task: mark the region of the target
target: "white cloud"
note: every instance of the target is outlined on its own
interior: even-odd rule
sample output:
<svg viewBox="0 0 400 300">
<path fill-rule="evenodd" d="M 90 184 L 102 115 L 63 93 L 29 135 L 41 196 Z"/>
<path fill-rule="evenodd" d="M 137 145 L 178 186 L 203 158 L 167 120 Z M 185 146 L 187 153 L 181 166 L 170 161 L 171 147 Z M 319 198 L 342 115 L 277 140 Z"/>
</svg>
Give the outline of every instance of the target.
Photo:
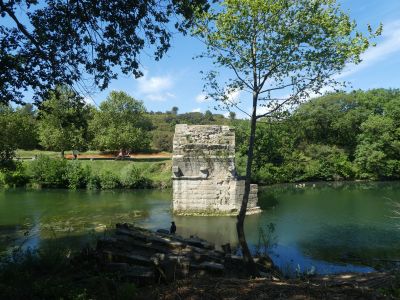
<svg viewBox="0 0 400 300">
<path fill-rule="evenodd" d="M 199 94 L 195 97 L 196 102 L 199 103 L 204 103 L 209 102 L 210 99 L 205 98 L 207 97 L 206 94 L 202 93 L 201 93 Z"/>
<path fill-rule="evenodd" d="M 227 90 L 225 93 L 225 94 L 227 97 L 228 102 L 232 104 L 238 104 L 241 92 L 240 90 Z"/>
<path fill-rule="evenodd" d="M 84 95 L 83 100 L 86 104 L 94 106 L 98 106 L 97 104 L 91 96 L 85 96 Z"/>
<path fill-rule="evenodd" d="M 191 111 L 193 112 L 201 112 L 201 108 L 196 108 Z"/>
<path fill-rule="evenodd" d="M 148 76 L 148 72 L 144 72 L 144 76 L 138 79 L 137 80 L 138 88 L 138 92 L 144 97 L 152 101 L 164 101 L 175 98 L 175 95 L 171 91 L 174 85 L 174 82 L 170 75 L 162 76 Z"/>
<path fill-rule="evenodd" d="M 400 21 L 395 21 L 384 26 L 383 30 L 382 41 L 377 43 L 377 46 L 369 48 L 361 57 L 363 61 L 360 64 L 356 65 L 353 64 L 348 66 L 337 78 L 343 78 L 349 76 L 378 62 L 384 59 L 388 56 L 397 52 L 400 52 Z"/>
</svg>

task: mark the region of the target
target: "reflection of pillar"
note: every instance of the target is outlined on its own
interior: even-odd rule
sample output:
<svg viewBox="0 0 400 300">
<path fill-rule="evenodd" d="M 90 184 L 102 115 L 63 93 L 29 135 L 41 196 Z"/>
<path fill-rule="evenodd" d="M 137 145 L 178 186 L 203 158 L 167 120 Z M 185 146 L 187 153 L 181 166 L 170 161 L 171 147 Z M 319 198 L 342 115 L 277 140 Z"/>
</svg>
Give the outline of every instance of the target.
<svg viewBox="0 0 400 300">
<path fill-rule="evenodd" d="M 244 181 L 238 179 L 235 167 L 235 134 L 233 129 L 227 126 L 211 125 L 197 125 L 189 126 L 185 124 L 176 125 L 173 146 L 173 164 L 172 169 L 173 191 L 173 212 L 178 215 L 194 215 L 198 214 L 205 215 L 237 215 L 243 198 L 244 190 Z M 251 185 L 247 214 L 257 213 L 261 211 L 257 204 L 257 185 Z"/>
<path fill-rule="evenodd" d="M 176 216 L 174 219 L 177 226 L 177 233 L 185 237 L 188 237 L 192 235 L 195 235 L 212 243 L 218 246 L 223 244 L 230 243 L 234 246 L 237 242 L 236 223 L 236 217 L 200 217 L 180 216 Z"/>
<path fill-rule="evenodd" d="M 218 216 L 201 217 L 189 216 L 175 216 L 174 220 L 177 226 L 177 234 L 187 237 L 195 235 L 214 244 L 219 248 L 223 244 L 230 243 L 234 249 L 237 244 L 236 217 Z M 261 214 L 256 215 L 248 216 L 246 219 L 246 228 L 249 233 L 258 232 L 258 228 L 253 227 L 260 223 Z M 250 234 L 249 243 L 255 244 L 257 241 L 257 234 Z"/>
</svg>

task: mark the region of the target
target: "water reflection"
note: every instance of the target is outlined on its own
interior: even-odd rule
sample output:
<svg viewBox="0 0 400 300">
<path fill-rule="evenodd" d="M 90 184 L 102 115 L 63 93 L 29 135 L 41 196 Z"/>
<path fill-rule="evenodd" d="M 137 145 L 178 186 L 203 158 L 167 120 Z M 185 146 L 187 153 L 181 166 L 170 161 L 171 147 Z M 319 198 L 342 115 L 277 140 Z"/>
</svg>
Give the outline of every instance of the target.
<svg viewBox="0 0 400 300">
<path fill-rule="evenodd" d="M 263 188 L 259 198 L 263 213 L 247 217 L 245 223 L 246 236 L 252 250 L 255 251 L 259 238 L 259 228 L 266 228 L 271 223 L 275 224 L 276 247 L 269 251 L 275 263 L 288 272 L 305 271 L 313 267 L 319 272 L 324 273 L 343 271 L 370 271 L 371 268 L 363 266 L 373 259 L 391 259 L 398 260 L 400 256 L 396 250 L 400 248 L 400 231 L 396 226 L 396 220 L 391 218 L 392 206 L 388 199 L 400 199 L 400 183 L 337 183 L 333 184 L 309 184 L 300 188 L 293 185 L 285 185 Z M 101 234 L 118 222 L 130 222 L 150 229 L 169 228 L 172 219 L 177 223 L 177 234 L 185 236 L 196 235 L 219 245 L 229 242 L 234 249 L 237 244 L 235 217 L 201 217 L 171 216 L 171 191 L 156 191 L 152 190 L 134 191 L 108 191 L 102 192 L 55 190 L 28 191 L 16 189 L 0 192 L 0 252 L 14 244 L 24 244 L 31 247 L 42 246 L 53 241 L 58 241 L 77 248 L 94 239 L 95 234 Z"/>
</svg>

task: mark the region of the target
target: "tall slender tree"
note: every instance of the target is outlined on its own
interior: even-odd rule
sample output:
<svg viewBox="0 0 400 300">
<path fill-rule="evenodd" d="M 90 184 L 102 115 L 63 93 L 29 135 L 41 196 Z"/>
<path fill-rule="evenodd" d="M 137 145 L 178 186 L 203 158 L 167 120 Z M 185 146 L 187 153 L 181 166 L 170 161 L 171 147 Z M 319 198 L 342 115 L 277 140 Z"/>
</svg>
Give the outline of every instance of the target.
<svg viewBox="0 0 400 300">
<path fill-rule="evenodd" d="M 237 232 L 244 259 L 248 266 L 249 273 L 254 275 L 258 274 L 245 238 L 244 223 L 249 195 L 257 121 L 297 104 L 311 95 L 318 93 L 327 86 L 337 87 L 340 83 L 334 75 L 339 73 L 348 63 L 359 63 L 361 54 L 370 46 L 369 40 L 380 34 L 381 26 L 374 33 L 368 25 L 368 37 L 356 31 L 356 25 L 334 0 L 225 0 L 215 10 L 199 14 L 194 33 L 204 41 L 207 47 L 205 53 L 199 57 L 206 57 L 212 60 L 217 68 L 206 73 L 205 91 L 209 97 L 218 101 L 221 106 L 235 107 L 250 118 L 249 146 L 247 156 L 245 191 L 237 221 Z M 243 97 L 246 93 L 250 99 L 251 111 L 247 111 Z M 241 94 L 240 100 L 232 95 Z M 223 76 L 217 71 L 224 70 Z M 225 82 L 219 77 L 228 78 Z"/>
</svg>

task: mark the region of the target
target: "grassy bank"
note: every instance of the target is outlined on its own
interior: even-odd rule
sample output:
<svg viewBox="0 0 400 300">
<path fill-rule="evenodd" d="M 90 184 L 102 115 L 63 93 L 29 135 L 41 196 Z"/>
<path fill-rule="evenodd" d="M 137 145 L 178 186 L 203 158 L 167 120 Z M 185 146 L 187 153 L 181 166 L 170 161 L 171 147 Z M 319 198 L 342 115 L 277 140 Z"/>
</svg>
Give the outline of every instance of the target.
<svg viewBox="0 0 400 300">
<path fill-rule="evenodd" d="M 15 170 L 5 171 L 0 171 L 0 187 L 28 186 L 35 188 L 45 187 L 56 188 L 68 188 L 72 189 L 85 188 L 89 189 L 140 188 L 167 188 L 171 186 L 171 168 L 172 162 L 170 158 L 166 157 L 159 157 L 150 155 L 126 160 L 115 160 L 111 159 L 103 160 L 72 160 L 60 159 L 59 153 L 55 152 L 33 151 L 18 151 L 18 157 L 21 158 L 37 157 L 34 159 L 18 159 Z M 85 153 L 85 155 L 98 154 L 94 152 L 92 153 Z"/>
</svg>

